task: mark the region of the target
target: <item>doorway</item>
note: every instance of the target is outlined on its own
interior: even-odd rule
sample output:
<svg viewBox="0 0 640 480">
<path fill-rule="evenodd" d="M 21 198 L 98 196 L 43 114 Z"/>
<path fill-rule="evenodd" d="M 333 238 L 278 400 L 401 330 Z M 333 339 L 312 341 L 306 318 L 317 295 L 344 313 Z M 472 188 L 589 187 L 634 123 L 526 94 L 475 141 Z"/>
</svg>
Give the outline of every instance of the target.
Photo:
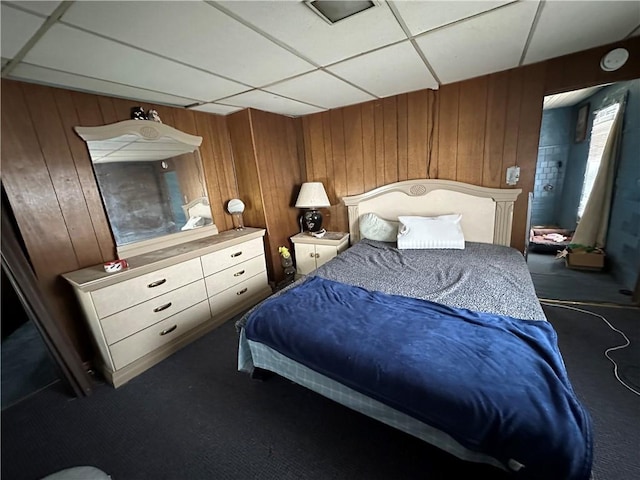
<svg viewBox="0 0 640 480">
<path fill-rule="evenodd" d="M 632 294 L 638 279 L 637 267 L 640 263 L 640 227 L 628 228 L 629 222 L 640 213 L 640 199 L 630 205 L 628 200 L 630 187 L 627 177 L 633 177 L 633 169 L 640 161 L 640 155 L 627 148 L 640 127 L 633 109 L 640 109 L 640 103 L 636 93 L 640 93 L 640 80 L 604 85 L 545 97 L 541 128 L 533 197 L 530 202 L 530 214 L 526 258 L 539 297 L 548 299 L 633 305 Z M 595 266 L 587 270 L 568 268 L 564 258 L 555 257 L 570 244 L 578 222 L 578 209 L 584 199 L 583 194 L 590 148 L 593 144 L 591 135 L 595 114 L 609 106 L 614 98 L 628 98 L 624 115 L 624 127 L 611 208 L 609 228 L 605 246 L 606 252 L 603 268 Z M 630 272 L 629 261 L 633 265 Z"/>
<path fill-rule="evenodd" d="M 16 220 L 7 199 L 4 187 L 0 182 L 2 237 L 1 260 L 2 314 L 1 321 L 2 343 L 1 348 L 2 410 L 53 384 L 60 384 L 64 390 L 76 396 L 88 396 L 92 391 L 92 381 L 81 360 L 71 343 L 59 326 L 55 311 L 49 307 L 41 291 L 35 274 L 24 252 L 24 242 L 17 232 Z"/>
<path fill-rule="evenodd" d="M 1 287 L 2 291 L 1 303 L 2 313 L 2 337 L 0 350 L 1 356 L 1 406 L 2 410 L 59 381 L 60 373 L 34 323 L 30 320 L 21 303 L 18 295 L 2 267 Z"/>
</svg>

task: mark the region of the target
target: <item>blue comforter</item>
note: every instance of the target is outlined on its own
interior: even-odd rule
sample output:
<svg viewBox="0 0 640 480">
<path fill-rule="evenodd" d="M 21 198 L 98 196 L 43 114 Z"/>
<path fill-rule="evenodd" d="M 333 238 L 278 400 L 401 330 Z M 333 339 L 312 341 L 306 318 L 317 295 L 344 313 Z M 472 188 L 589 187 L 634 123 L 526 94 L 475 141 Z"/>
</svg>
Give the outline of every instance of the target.
<svg viewBox="0 0 640 480">
<path fill-rule="evenodd" d="M 518 478 L 585 480 L 589 478 L 592 464 L 592 435 L 590 417 L 574 394 L 558 349 L 555 332 L 549 322 L 524 320 L 450 307 L 428 301 L 370 291 L 314 276 L 302 284 L 266 301 L 247 318 L 245 332 L 248 339 L 259 342 L 324 375 L 447 433 L 467 448 L 490 455 L 514 470 Z"/>
</svg>

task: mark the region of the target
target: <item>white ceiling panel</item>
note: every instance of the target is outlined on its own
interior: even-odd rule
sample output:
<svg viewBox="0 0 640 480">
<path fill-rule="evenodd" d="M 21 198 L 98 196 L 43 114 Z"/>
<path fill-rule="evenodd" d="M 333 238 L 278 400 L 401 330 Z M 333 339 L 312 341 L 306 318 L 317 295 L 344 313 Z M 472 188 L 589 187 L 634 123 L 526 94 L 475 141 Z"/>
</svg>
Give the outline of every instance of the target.
<svg viewBox="0 0 640 480">
<path fill-rule="evenodd" d="M 545 110 L 573 106 L 594 94 L 599 90 L 605 86 L 598 86 L 552 95 L 546 96 L 544 97 L 543 108 Z"/>
<path fill-rule="evenodd" d="M 328 24 L 300 1 L 224 1 L 219 3 L 225 8 L 242 17 L 252 24 L 288 45 L 318 64 L 323 66 L 405 39 L 404 33 L 386 3 L 354 15 L 333 25 Z"/>
<path fill-rule="evenodd" d="M 302 103 L 267 92 L 256 90 L 246 92 L 223 100 L 227 104 L 247 108 L 252 108 L 285 115 L 294 116 L 306 115 L 323 111 L 323 109 Z"/>
<path fill-rule="evenodd" d="M 574 52 L 617 41 L 623 39 L 632 29 L 640 23 L 640 1 L 576 1 L 568 2 L 556 1 L 552 2 L 548 1 L 543 6 L 541 14 L 530 43 L 525 59 L 526 64 L 532 63 Z"/>
<path fill-rule="evenodd" d="M 13 58 L 35 33 L 45 21 L 43 18 L 12 8 L 3 2 L 0 6 L 1 52 L 2 57 L 9 58 Z"/>
<path fill-rule="evenodd" d="M 330 71 L 352 83 L 360 86 L 378 97 L 384 97 L 396 94 L 428 88 L 437 89 L 438 84 L 429 71 L 411 43 L 408 41 L 381 49 L 374 52 L 339 63 L 327 68 Z"/>
<path fill-rule="evenodd" d="M 61 20 L 117 40 L 253 86 L 261 86 L 288 77 L 312 70 L 314 66 L 296 56 L 204 2 L 156 2 L 155 8 L 149 8 L 149 2 L 134 2 L 119 2 L 117 9 L 113 7 L 112 2 L 78 2 L 73 4 Z"/>
<path fill-rule="evenodd" d="M 189 109 L 199 111 L 221 115 L 226 115 L 243 109 L 243 107 L 238 107 L 218 104 L 210 103 L 204 104 L 192 107 L 189 107 Z"/>
<path fill-rule="evenodd" d="M 482 13 L 513 1 L 452 1 L 395 1 L 393 4 L 400 14 L 404 22 L 413 36 L 457 21 L 461 19 Z"/>
<path fill-rule="evenodd" d="M 28 64 L 19 63 L 12 72 L 12 77 L 23 80 L 57 86 L 64 88 L 89 92 L 100 92 L 105 95 L 139 100 L 154 103 L 181 106 L 193 104 L 194 100 L 177 96 L 173 96 L 96 79 L 84 77 Z"/>
<path fill-rule="evenodd" d="M 246 90 L 247 87 L 183 65 L 77 30 L 71 27 L 58 24 L 53 26 L 24 58 L 25 62 L 109 81 L 203 101 L 210 101 Z M 68 55 L 71 50 L 74 54 Z"/>
<path fill-rule="evenodd" d="M 20 7 L 25 9 L 42 15 L 47 16 L 51 15 L 61 2 L 59 1 L 32 1 L 12 1 L 7 3 L 20 6 Z"/>
<path fill-rule="evenodd" d="M 265 90 L 291 98 L 326 108 L 333 108 L 368 101 L 376 98 L 331 75 L 322 71 L 315 71 L 265 88 Z"/>
<path fill-rule="evenodd" d="M 224 115 L 246 106 L 293 116 L 307 114 L 449 83 L 517 67 L 524 61 L 529 63 L 605 44 L 640 33 L 640 0 L 621 1 L 509 0 L 377 0 L 378 5 L 330 26 L 300 0 L 240 1 L 187 0 L 109 1 L 71 1 L 60 19 L 50 17 L 63 3 L 59 1 L 1 0 L 2 77 L 169 105 L 193 105 L 197 110 Z M 16 58 L 21 50 L 25 58 Z"/>
<path fill-rule="evenodd" d="M 509 5 L 493 12 L 489 15 L 481 16 L 427 33 L 415 39 L 417 43 L 441 82 L 445 84 L 511 68 L 517 67 L 536 12 L 538 2 L 528 1 Z"/>
</svg>

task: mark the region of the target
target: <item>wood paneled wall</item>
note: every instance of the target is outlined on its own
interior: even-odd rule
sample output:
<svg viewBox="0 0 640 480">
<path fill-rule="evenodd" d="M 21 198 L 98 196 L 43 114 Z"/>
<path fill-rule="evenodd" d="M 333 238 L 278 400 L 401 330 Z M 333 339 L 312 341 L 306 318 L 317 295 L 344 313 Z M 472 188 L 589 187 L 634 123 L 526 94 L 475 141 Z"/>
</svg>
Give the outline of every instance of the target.
<svg viewBox="0 0 640 480">
<path fill-rule="evenodd" d="M 64 322 L 63 327 L 84 359 L 92 353 L 85 327 L 70 288 L 61 278 L 60 274 L 115 259 L 115 245 L 96 183 L 86 145 L 73 131 L 73 126 L 95 126 L 130 119 L 130 108 L 141 103 L 12 81 L 2 80 L 2 180 L 33 267 L 49 303 L 58 310 Z M 207 114 L 156 105 L 142 104 L 145 110 L 150 108 L 158 111 L 164 123 L 186 132 L 204 137 L 200 150 L 214 218 L 220 230 L 232 229 L 231 217 L 224 212 L 224 203 L 237 195 L 236 179 L 225 118 Z"/>
<path fill-rule="evenodd" d="M 415 178 L 424 178 L 429 170 L 434 167 L 432 159 L 437 141 L 437 116 L 436 91 L 424 90 L 302 117 L 302 125 L 304 144 L 306 181 L 322 181 L 332 205 L 325 213 L 326 228 L 333 230 L 348 231 L 347 211 L 340 203 L 341 196 L 357 194 L 388 183 Z"/>
<path fill-rule="evenodd" d="M 640 39 L 634 38 L 627 41 L 527 66 L 443 86 L 437 91 L 426 90 L 410 93 L 303 117 L 303 133 L 305 152 L 306 181 L 323 181 L 331 201 L 327 225 L 332 230 L 348 231 L 347 210 L 340 202 L 341 197 L 360 193 L 391 182 L 417 178 L 435 178 L 455 180 L 490 187 L 510 188 L 505 183 L 506 168 L 515 165 L 521 168 L 520 181 L 516 187 L 523 190 L 515 205 L 511 245 L 522 251 L 525 243 L 528 194 L 533 188 L 544 95 L 609 82 L 632 79 L 640 76 Z M 615 72 L 603 72 L 599 67 L 600 57 L 618 45 L 629 49 L 631 57 L 626 66 Z"/>
<path fill-rule="evenodd" d="M 307 181 L 323 181 L 332 202 L 329 229 L 348 231 L 347 209 L 340 204 L 341 197 L 360 193 L 391 182 L 421 178 L 447 179 L 490 187 L 508 187 L 504 182 L 506 168 L 513 165 L 521 166 L 521 188 L 533 188 L 538 134 L 542 111 L 543 65 L 503 72 L 445 86 L 438 91 L 424 90 L 303 117 Z M 514 229 L 514 245 L 524 245 L 524 225 L 521 221 Z M 526 220 L 526 195 L 521 195 L 516 206 L 517 218 L 523 211 Z"/>
<path fill-rule="evenodd" d="M 279 260 L 278 246 L 290 246 L 289 237 L 297 232 L 299 211 L 294 206 L 298 191 L 302 181 L 300 147 L 298 136 L 300 120 L 257 110 L 249 109 L 227 116 L 237 173 L 239 193 L 246 205 L 244 218 L 247 225 L 263 227 L 267 229 L 266 241 L 267 261 L 270 277 L 277 282 L 283 279 L 284 275 Z"/>
</svg>

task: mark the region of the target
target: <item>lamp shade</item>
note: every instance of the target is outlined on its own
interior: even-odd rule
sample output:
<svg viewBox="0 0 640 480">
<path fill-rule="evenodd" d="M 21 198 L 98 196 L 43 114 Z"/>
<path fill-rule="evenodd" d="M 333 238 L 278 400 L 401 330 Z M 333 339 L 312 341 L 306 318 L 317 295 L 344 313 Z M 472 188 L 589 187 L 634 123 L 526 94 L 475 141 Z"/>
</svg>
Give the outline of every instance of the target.
<svg viewBox="0 0 640 480">
<path fill-rule="evenodd" d="M 227 211 L 231 214 L 241 213 L 243 212 L 245 208 L 245 204 L 239 199 L 231 199 L 228 203 L 227 207 Z"/>
<path fill-rule="evenodd" d="M 307 182 L 302 184 L 295 206 L 298 208 L 312 208 L 329 207 L 330 203 L 324 188 L 322 182 Z"/>
</svg>

